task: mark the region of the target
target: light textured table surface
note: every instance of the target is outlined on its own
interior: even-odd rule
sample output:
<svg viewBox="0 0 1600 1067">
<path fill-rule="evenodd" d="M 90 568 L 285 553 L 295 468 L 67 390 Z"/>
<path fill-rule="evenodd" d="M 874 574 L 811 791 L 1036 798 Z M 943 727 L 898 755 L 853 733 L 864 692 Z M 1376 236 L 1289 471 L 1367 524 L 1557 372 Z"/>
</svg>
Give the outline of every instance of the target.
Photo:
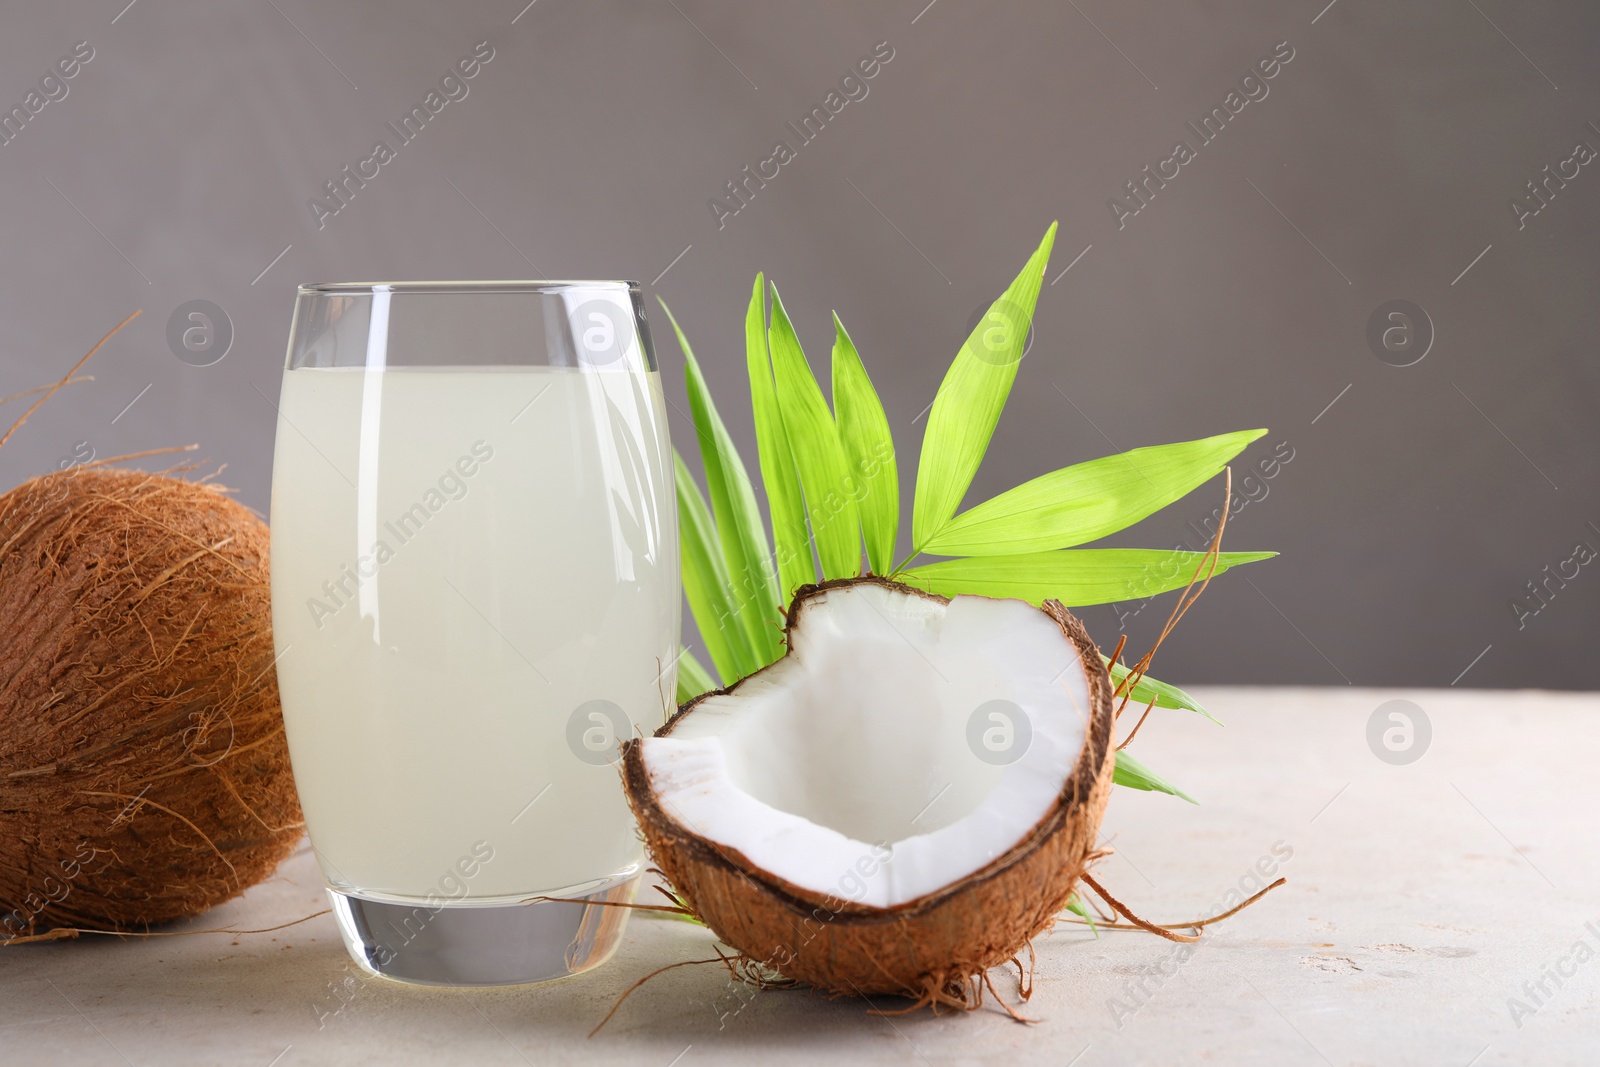
<svg viewBox="0 0 1600 1067">
<path fill-rule="evenodd" d="M 47 943 L 0 949 L 0 1063 L 99 1065 L 495 1064 L 618 1063 L 687 1067 L 704 1063 L 1149 1064 L 1572 1064 L 1600 1062 L 1600 789 L 1600 695 L 1332 689 L 1213 689 L 1199 694 L 1228 726 L 1221 730 L 1186 712 L 1157 712 L 1133 749 L 1203 801 L 1197 808 L 1170 797 L 1115 790 L 1104 826 L 1118 853 L 1096 868 L 1106 887 L 1154 922 L 1198 917 L 1279 845 L 1288 884 L 1219 928 L 1182 963 L 1174 945 L 1132 930 L 1100 934 L 1066 923 L 1040 942 L 1031 1026 L 1014 1023 L 991 1003 L 975 1013 L 879 1018 L 861 1000 L 829 1000 L 805 991 L 752 992 L 714 965 L 673 969 L 638 991 L 595 1039 L 585 1036 L 628 985 L 662 964 L 711 956 L 711 935 L 681 922 L 634 918 L 620 953 L 599 971 L 548 986 L 468 991 L 418 989 L 362 976 L 347 959 L 330 915 L 273 933 Z M 313 863 L 303 847 L 272 880 L 187 926 L 265 928 L 326 906 Z M 1367 722 L 1377 705 L 1400 696 L 1424 708 L 1434 732 L 1426 755 L 1408 766 L 1385 764 L 1367 746 Z M 996 974 L 996 987 L 1014 995 L 1016 976 Z"/>
</svg>

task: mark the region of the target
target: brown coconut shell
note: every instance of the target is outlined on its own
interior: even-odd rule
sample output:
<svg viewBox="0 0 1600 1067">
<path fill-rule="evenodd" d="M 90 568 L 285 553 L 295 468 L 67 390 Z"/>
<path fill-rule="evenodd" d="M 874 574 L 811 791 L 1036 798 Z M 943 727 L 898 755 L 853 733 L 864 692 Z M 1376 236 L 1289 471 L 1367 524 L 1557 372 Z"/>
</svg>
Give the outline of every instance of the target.
<svg viewBox="0 0 1600 1067">
<path fill-rule="evenodd" d="M 752 960 L 825 991 L 840 995 L 902 994 L 927 1002 L 969 1004 L 968 980 L 1017 957 L 1035 937 L 1051 929 L 1095 851 L 1098 831 L 1111 786 L 1114 760 L 1112 685 L 1097 649 L 1081 623 L 1057 601 L 1042 606 L 1080 653 L 1088 674 L 1092 708 L 1084 747 L 1054 806 L 1024 838 L 985 867 L 936 892 L 891 908 L 864 906 L 797 887 L 761 869 L 741 853 L 698 836 L 664 810 L 652 790 L 637 739 L 624 745 L 623 773 L 626 792 L 655 863 L 694 912 L 724 941 Z M 789 608 L 784 633 L 791 634 L 802 622 L 808 604 L 830 589 L 866 582 L 944 602 L 948 599 L 871 576 L 802 587 Z M 706 697 L 736 691 L 747 679 L 689 701 L 655 735 L 666 736 Z"/>
<path fill-rule="evenodd" d="M 57 927 L 132 929 L 196 914 L 264 879 L 294 846 L 303 825 L 289 764 L 273 664 L 266 524 L 215 486 L 135 471 L 77 468 L 36 478 L 0 496 L 0 941 Z"/>
</svg>

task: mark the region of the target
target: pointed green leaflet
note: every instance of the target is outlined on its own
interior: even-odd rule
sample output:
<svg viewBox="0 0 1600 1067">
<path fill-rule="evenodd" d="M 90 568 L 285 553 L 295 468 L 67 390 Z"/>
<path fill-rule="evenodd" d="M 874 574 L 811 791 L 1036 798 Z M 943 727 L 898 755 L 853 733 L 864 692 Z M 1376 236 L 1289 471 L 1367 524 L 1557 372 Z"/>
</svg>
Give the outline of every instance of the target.
<svg viewBox="0 0 1600 1067">
<path fill-rule="evenodd" d="M 1036 251 L 1005 293 L 994 302 L 962 346 L 946 374 L 931 407 L 919 461 L 913 508 L 913 545 L 919 550 L 934 539 L 955 513 L 967 491 L 989 443 L 1016 375 L 1057 227 L 1053 222 Z"/>
<path fill-rule="evenodd" d="M 738 679 L 760 668 L 760 664 L 736 615 L 737 608 L 706 503 L 679 453 L 674 448 L 674 468 L 679 521 L 679 534 L 682 584 L 702 638 L 719 674 L 725 678 Z"/>
<path fill-rule="evenodd" d="M 802 486 L 806 513 L 825 579 L 856 576 L 861 568 L 861 546 L 856 505 L 847 485 L 849 469 L 831 411 L 811 371 L 776 287 L 772 287 L 772 311 L 768 338 L 777 398 L 794 463 Z"/>
<path fill-rule="evenodd" d="M 906 583 L 945 596 L 969 594 L 1022 599 L 1037 605 L 1050 598 L 1075 608 L 1138 599 L 1187 585 L 1207 553 L 1144 549 L 1065 549 L 1049 552 L 957 558 L 923 565 L 900 572 L 898 577 Z M 1214 573 L 1276 555 L 1269 552 L 1219 552 Z"/>
<path fill-rule="evenodd" d="M 1066 909 L 1081 917 L 1089 926 L 1095 937 L 1098 938 L 1098 928 L 1091 914 L 1082 901 L 1078 893 L 1074 892 L 1069 898 L 1066 905 Z"/>
<path fill-rule="evenodd" d="M 1186 442 L 1143 448 L 1066 467 L 1032 480 L 980 504 L 954 518 L 921 547 L 925 552 L 949 556 L 1009 554 L 1064 548 L 1093 541 L 1125 528 L 1184 496 L 1222 470 L 1225 463 L 1266 430 L 1248 430 Z"/>
<path fill-rule="evenodd" d="M 1199 804 L 1194 798 L 1182 790 L 1148 768 L 1124 749 L 1118 749 L 1115 754 L 1115 763 L 1113 779 L 1114 784 L 1142 790 L 1163 792 L 1183 799 L 1193 804 Z"/>
<path fill-rule="evenodd" d="M 862 532 L 872 573 L 887 575 L 894 567 L 893 555 L 898 527 L 899 493 L 897 466 L 891 433 L 885 412 L 851 338 L 835 313 L 836 337 L 832 354 L 832 390 L 838 433 L 850 470 L 851 490 L 855 493 Z"/>
<path fill-rule="evenodd" d="M 1123 693 L 1130 698 L 1130 704 L 1147 705 L 1153 702 L 1158 707 L 1196 712 L 1218 725 L 1223 725 L 1194 698 L 1178 687 L 1160 681 L 1144 674 L 1130 690 Z M 1107 661 L 1114 688 L 1120 685 L 1129 673 L 1129 669 L 1121 663 L 1113 665 L 1102 654 L 1102 659 Z"/>
<path fill-rule="evenodd" d="M 779 577 L 779 603 L 786 606 L 798 586 L 817 580 L 808 534 L 800 484 L 773 380 L 765 319 L 765 284 L 763 275 L 757 273 L 745 322 L 748 372 L 762 481 L 768 498 Z"/>
<path fill-rule="evenodd" d="M 739 619 L 753 649 L 765 665 L 782 656 L 781 629 L 782 617 L 778 602 L 777 579 L 772 570 L 765 533 L 748 473 L 716 408 L 695 355 L 665 300 L 660 303 L 672 326 L 685 357 L 685 383 L 710 497 L 711 512 L 717 531 Z"/>
</svg>

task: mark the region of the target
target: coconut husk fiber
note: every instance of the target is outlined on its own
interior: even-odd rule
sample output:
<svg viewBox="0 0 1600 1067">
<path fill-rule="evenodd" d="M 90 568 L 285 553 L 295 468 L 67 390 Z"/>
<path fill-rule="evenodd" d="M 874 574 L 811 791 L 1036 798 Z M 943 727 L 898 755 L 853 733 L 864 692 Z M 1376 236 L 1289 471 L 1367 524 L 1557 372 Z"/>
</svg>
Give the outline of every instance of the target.
<svg viewBox="0 0 1600 1067">
<path fill-rule="evenodd" d="M 264 879 L 291 850 L 303 831 L 280 714 L 270 624 L 267 526 L 214 484 L 129 470 L 78 468 L 34 478 L 0 497 L 0 941 L 61 927 L 131 930 L 200 913 Z"/>
</svg>

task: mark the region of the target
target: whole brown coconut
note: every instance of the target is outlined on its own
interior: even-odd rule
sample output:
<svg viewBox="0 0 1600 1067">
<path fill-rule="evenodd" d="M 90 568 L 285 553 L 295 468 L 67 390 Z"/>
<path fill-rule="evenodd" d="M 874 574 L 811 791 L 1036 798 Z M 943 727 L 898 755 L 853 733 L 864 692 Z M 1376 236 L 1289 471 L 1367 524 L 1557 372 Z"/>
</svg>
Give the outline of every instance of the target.
<svg viewBox="0 0 1600 1067">
<path fill-rule="evenodd" d="M 638 739 L 625 744 L 623 783 L 653 859 L 694 913 L 724 941 L 750 959 L 793 979 L 837 995 L 901 994 L 925 1004 L 975 1007 L 981 998 L 980 982 L 986 970 L 1017 958 L 1038 935 L 1051 929 L 1095 853 L 1097 833 L 1110 791 L 1114 764 L 1112 686 L 1097 649 L 1080 622 L 1056 601 L 1042 607 L 1079 653 L 1091 700 L 1083 749 L 1051 809 L 1023 838 L 983 868 L 932 893 L 892 908 L 864 906 L 797 887 L 766 872 L 740 853 L 695 834 L 658 802 Z M 828 590 L 865 582 L 947 603 L 945 598 L 868 576 L 801 588 L 789 609 L 785 630 L 791 638 L 809 603 Z M 712 691 L 685 705 L 655 736 L 666 737 L 703 699 L 737 690 L 763 671 L 726 689 Z"/>
<path fill-rule="evenodd" d="M 196 914 L 242 892 L 269 874 L 301 836 L 302 820 L 288 762 L 273 662 L 269 607 L 267 527 L 214 486 L 136 471 L 75 469 L 35 478 L 0 497 L 0 941 L 58 927 L 130 929 Z"/>
</svg>

